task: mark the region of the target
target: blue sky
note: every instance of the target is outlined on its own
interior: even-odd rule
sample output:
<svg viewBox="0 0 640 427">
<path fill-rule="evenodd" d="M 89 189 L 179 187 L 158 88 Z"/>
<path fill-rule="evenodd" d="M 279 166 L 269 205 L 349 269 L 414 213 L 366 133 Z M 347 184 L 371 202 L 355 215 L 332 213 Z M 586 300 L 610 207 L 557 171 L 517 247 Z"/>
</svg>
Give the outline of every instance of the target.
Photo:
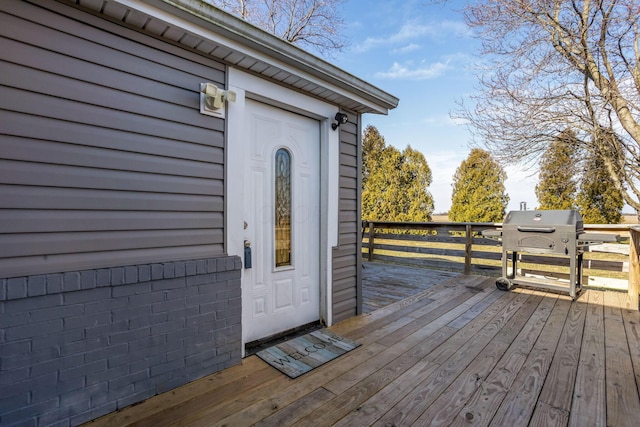
<svg viewBox="0 0 640 427">
<path fill-rule="evenodd" d="M 387 144 L 402 149 L 409 145 L 423 153 L 433 173 L 433 181 L 429 190 L 434 197 L 436 213 L 449 211 L 451 202 L 451 181 L 455 170 L 469 154 L 471 137 L 466 127 L 450 118 L 450 112 L 457 109 L 456 101 L 466 98 L 473 92 L 477 81 L 471 68 L 476 58 L 478 41 L 472 38 L 469 29 L 465 26 L 461 13 L 456 10 L 464 2 L 457 0 L 451 1 L 446 5 L 431 4 L 424 0 L 347 0 L 344 9 L 344 17 L 351 46 L 333 60 L 337 66 L 400 98 L 399 106 L 387 116 L 368 114 L 364 116 L 364 125 L 373 124 L 385 138 Z M 533 172 L 510 166 L 505 168 L 508 175 L 506 185 L 510 200 L 507 210 L 518 209 L 521 201 L 525 201 L 529 210 L 537 205 L 534 190 L 537 180 L 536 176 L 528 177 Z"/>
</svg>

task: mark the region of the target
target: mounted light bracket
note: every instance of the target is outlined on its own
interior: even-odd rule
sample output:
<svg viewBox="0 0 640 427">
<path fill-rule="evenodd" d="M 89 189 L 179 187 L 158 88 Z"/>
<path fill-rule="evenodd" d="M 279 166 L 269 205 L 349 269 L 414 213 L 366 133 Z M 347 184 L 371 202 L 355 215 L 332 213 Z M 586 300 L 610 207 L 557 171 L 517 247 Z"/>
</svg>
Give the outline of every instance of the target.
<svg viewBox="0 0 640 427">
<path fill-rule="evenodd" d="M 236 92 L 229 90 L 225 90 L 218 88 L 214 83 L 200 83 L 200 111 L 202 114 L 225 118 L 225 101 L 230 102 L 236 102 Z"/>
<path fill-rule="evenodd" d="M 340 125 L 345 124 L 348 122 L 348 115 L 343 113 L 337 112 L 334 118 L 334 120 L 338 123 L 333 123 L 332 126 L 332 130 L 336 130 Z"/>
</svg>

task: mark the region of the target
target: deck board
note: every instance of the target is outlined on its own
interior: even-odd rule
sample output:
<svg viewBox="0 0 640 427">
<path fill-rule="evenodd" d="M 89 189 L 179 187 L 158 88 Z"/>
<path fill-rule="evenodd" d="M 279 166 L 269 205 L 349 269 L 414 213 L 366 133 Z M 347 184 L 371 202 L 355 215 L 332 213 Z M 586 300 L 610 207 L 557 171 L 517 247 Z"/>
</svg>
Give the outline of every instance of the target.
<svg viewBox="0 0 640 427">
<path fill-rule="evenodd" d="M 562 331 L 562 327 L 570 307 L 570 303 L 565 299 L 558 298 L 553 306 L 551 313 L 547 318 L 538 310 L 541 315 L 539 319 L 543 326 L 536 341 L 519 373 L 490 425 L 499 426 L 512 425 L 514 426 L 528 424 L 535 409 L 539 395 L 550 366 Z M 551 295 L 547 294 L 543 302 L 553 301 Z M 539 307 L 543 306 L 542 302 Z"/>
<path fill-rule="evenodd" d="M 574 302 L 566 296 L 532 289 L 516 288 L 509 292 L 497 291 L 491 278 L 425 270 L 413 267 L 365 263 L 365 297 L 375 310 L 332 326 L 333 331 L 362 343 L 360 347 L 296 379 L 290 379 L 255 356 L 246 357 L 241 364 L 93 421 L 91 426 L 164 426 L 168 425 L 211 426 L 330 426 L 373 426 L 526 425 L 535 426 L 636 425 L 640 406 L 640 314 L 628 309 L 625 296 L 611 291 L 587 290 Z M 378 275 L 382 288 L 368 291 L 367 287 L 377 287 Z"/>
<path fill-rule="evenodd" d="M 528 321 L 534 307 L 531 303 L 528 310 L 521 310 L 510 320 L 508 325 L 485 346 L 479 354 L 451 384 L 420 417 L 418 421 L 428 420 L 433 425 L 450 425 L 464 406 L 477 391 L 517 336 Z"/>
<path fill-rule="evenodd" d="M 363 313 L 369 313 L 380 308 L 387 306 L 394 302 L 402 300 L 414 294 L 428 289 L 458 275 L 457 273 L 434 270 L 429 270 L 429 274 L 418 277 L 409 271 L 400 271 L 396 266 L 387 264 L 375 263 L 366 263 L 364 268 L 363 289 Z"/>
<path fill-rule="evenodd" d="M 540 418 L 540 425 L 544 425 L 543 419 L 547 416 L 553 417 L 553 421 L 559 419 L 555 412 L 565 414 L 562 418 L 565 426 L 571 408 L 572 398 L 578 366 L 587 306 L 586 304 L 571 304 L 568 315 L 564 321 L 563 330 L 556 351 L 555 355 L 539 398 L 539 402 L 545 403 L 538 408 L 545 414 L 534 414 L 534 418 Z M 556 411 L 550 409 L 555 407 Z"/>
<path fill-rule="evenodd" d="M 606 397 L 607 425 L 614 426 L 632 426 L 626 422 L 626 414 L 632 413 L 640 414 L 640 401 L 634 377 L 627 374 L 633 370 L 629 348 L 626 344 L 626 336 L 620 306 L 619 294 L 611 293 L 605 293 L 604 298 L 605 355 L 606 372 Z M 634 426 L 638 424 L 636 419 Z"/>
<path fill-rule="evenodd" d="M 588 303 L 579 362 L 569 421 L 570 426 L 580 427 L 588 425 L 606 425 L 606 394 L 605 371 L 604 327 L 603 293 L 589 290 L 585 296 Z"/>
<path fill-rule="evenodd" d="M 640 395 L 640 312 L 629 309 L 629 297 L 625 295 L 620 296 L 621 302 L 621 309 L 627 340 L 632 361 L 633 371 L 635 374 L 635 381 L 637 390 Z"/>
<path fill-rule="evenodd" d="M 457 415 L 449 424 L 456 425 L 488 425 L 507 394 L 511 385 L 524 362 L 527 352 L 533 345 L 537 338 L 542 321 L 548 313 L 546 307 L 553 302 L 552 298 L 544 298 L 544 294 L 525 291 L 519 294 L 520 299 L 527 297 L 520 305 L 520 309 L 512 322 L 507 323 L 507 328 L 496 337 L 496 341 L 506 347 L 499 358 L 495 356 L 493 365 L 489 367 L 488 375 L 483 373 L 479 386 L 474 393 L 468 400 L 465 406 L 460 409 Z"/>
</svg>

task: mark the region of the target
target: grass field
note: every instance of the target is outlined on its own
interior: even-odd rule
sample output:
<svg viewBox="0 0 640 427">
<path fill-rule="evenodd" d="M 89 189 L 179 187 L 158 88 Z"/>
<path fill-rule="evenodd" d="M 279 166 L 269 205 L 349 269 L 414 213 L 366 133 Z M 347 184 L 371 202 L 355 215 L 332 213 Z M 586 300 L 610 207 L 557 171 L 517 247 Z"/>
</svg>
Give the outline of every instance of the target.
<svg viewBox="0 0 640 427">
<path fill-rule="evenodd" d="M 623 224 L 638 224 L 638 217 L 634 214 L 624 214 L 623 217 Z M 432 216 L 432 221 L 435 222 L 449 222 L 449 219 L 447 214 L 435 214 L 433 215 Z"/>
</svg>

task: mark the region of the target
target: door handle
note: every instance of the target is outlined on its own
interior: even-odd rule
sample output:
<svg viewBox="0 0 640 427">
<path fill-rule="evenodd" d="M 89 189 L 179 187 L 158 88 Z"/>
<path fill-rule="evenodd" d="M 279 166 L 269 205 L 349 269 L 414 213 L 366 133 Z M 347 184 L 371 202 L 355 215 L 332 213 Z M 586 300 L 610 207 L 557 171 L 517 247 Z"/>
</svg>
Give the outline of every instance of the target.
<svg viewBox="0 0 640 427">
<path fill-rule="evenodd" d="M 247 240 L 244 240 L 244 269 L 248 269 L 252 268 L 252 255 L 251 242 Z"/>
</svg>

